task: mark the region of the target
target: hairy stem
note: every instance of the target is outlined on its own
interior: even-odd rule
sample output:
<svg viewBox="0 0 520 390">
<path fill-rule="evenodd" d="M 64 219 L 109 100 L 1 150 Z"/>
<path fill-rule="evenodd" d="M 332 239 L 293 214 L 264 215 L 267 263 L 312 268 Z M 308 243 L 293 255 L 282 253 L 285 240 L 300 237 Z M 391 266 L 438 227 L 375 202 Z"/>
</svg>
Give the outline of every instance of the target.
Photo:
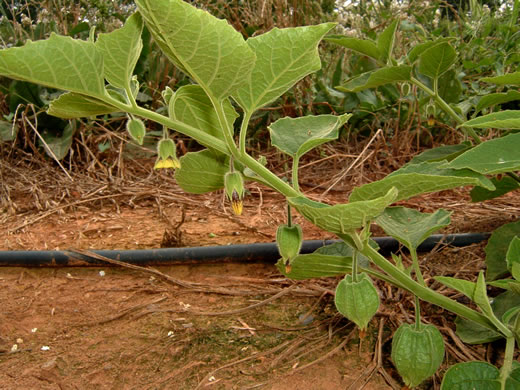
<svg viewBox="0 0 520 390">
<path fill-rule="evenodd" d="M 412 77 L 411 82 L 432 97 L 440 108 L 444 110 L 448 115 L 460 125 L 462 125 L 465 121 L 462 117 L 455 112 L 436 92 L 437 91 L 432 90 L 427 86 L 416 78 Z M 474 140 L 476 144 L 480 144 L 482 142 L 479 137 L 473 129 L 469 127 L 461 126 L 462 129 Z"/>
<path fill-rule="evenodd" d="M 368 257 L 380 268 L 390 276 L 404 286 L 408 290 L 424 301 L 432 303 L 460 316 L 470 320 L 492 330 L 497 331 L 497 329 L 487 317 L 478 312 L 420 284 L 401 271 L 386 259 L 373 248 L 366 244 L 361 253 Z"/>
<path fill-rule="evenodd" d="M 506 382 L 512 370 L 512 366 L 514 354 L 515 346 L 515 338 L 512 336 L 506 339 L 506 346 L 503 364 L 500 371 L 501 390 L 506 390 Z"/>
</svg>

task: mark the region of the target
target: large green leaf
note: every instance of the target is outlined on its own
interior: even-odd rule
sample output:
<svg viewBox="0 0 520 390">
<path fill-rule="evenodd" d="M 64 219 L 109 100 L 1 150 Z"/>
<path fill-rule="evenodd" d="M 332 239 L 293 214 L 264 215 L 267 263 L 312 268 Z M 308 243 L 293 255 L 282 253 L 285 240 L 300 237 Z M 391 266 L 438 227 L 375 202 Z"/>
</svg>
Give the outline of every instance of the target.
<svg viewBox="0 0 520 390">
<path fill-rule="evenodd" d="M 268 127 L 273 145 L 283 152 L 295 158 L 299 158 L 313 148 L 319 145 L 335 139 L 339 136 L 339 130 L 344 123 L 351 117 L 351 114 L 345 114 L 340 116 L 329 115 L 309 116 L 294 118 L 287 117 L 279 119 Z"/>
<path fill-rule="evenodd" d="M 441 390 L 499 390 L 502 388 L 499 380 L 500 372 L 497 368 L 489 363 L 481 361 L 472 361 L 470 362 L 459 363 L 450 367 L 444 377 L 441 386 Z"/>
<path fill-rule="evenodd" d="M 398 196 L 396 201 L 407 199 L 416 195 L 449 189 L 461 186 L 470 185 L 479 186 L 493 190 L 494 187 L 489 179 L 482 175 L 467 169 L 459 170 L 440 168 L 445 164 L 444 160 L 439 162 L 428 162 L 424 163 L 407 165 L 385 177 L 384 179 L 355 188 L 350 196 L 350 201 L 355 201 L 373 199 L 384 195 L 390 188 L 394 187 L 398 189 Z"/>
<path fill-rule="evenodd" d="M 481 187 L 474 187 L 470 192 L 472 202 L 478 202 L 487 200 L 495 198 L 520 188 L 520 184 L 516 180 L 511 177 L 507 176 L 503 176 L 502 178 L 495 177 L 491 178 L 491 181 L 495 187 L 495 190 L 491 191 Z"/>
<path fill-rule="evenodd" d="M 411 72 L 412 68 L 409 66 L 402 65 L 400 66 L 391 66 L 361 74 L 341 85 L 336 87 L 337 90 L 348 92 L 358 92 L 369 88 L 373 88 L 390 83 L 409 81 L 411 77 Z"/>
<path fill-rule="evenodd" d="M 422 213 L 416 210 L 403 207 L 389 207 L 384 210 L 383 214 L 376 218 L 375 222 L 388 234 L 395 238 L 409 249 L 415 249 L 427 238 L 435 231 L 450 224 L 451 213 L 441 209 L 432 214 L 426 213 Z"/>
<path fill-rule="evenodd" d="M 103 58 L 101 54 L 92 42 L 77 40 L 52 33 L 49 39 L 35 42 L 28 41 L 24 46 L 0 50 L 0 75 L 19 80 L 27 81 L 58 89 L 74 92 L 100 98 L 105 96 L 103 73 Z"/>
<path fill-rule="evenodd" d="M 516 72 L 494 77 L 487 77 L 480 79 L 480 81 L 497 84 L 498 85 L 520 85 L 520 71 Z"/>
<path fill-rule="evenodd" d="M 410 51 L 407 56 L 410 63 L 414 63 L 424 51 L 434 46 L 444 42 L 448 42 L 452 39 L 450 38 L 441 38 L 435 41 L 429 41 L 415 45 Z"/>
<path fill-rule="evenodd" d="M 181 169 L 176 169 L 175 178 L 180 187 L 185 191 L 199 194 L 214 191 L 224 187 L 224 176 L 229 170 L 229 165 L 227 156 L 211 150 L 206 149 L 198 152 L 189 152 L 180 158 Z"/>
<path fill-rule="evenodd" d="M 417 164 L 423 162 L 432 162 L 445 160 L 450 161 L 456 157 L 473 146 L 468 142 L 462 142 L 464 143 L 453 145 L 446 145 L 433 148 L 425 151 L 416 156 L 411 160 L 409 164 Z"/>
<path fill-rule="evenodd" d="M 467 168 L 482 174 L 494 174 L 513 171 L 520 168 L 520 133 L 516 133 L 504 137 L 492 139 L 484 142 L 467 151 L 443 167 L 450 169 L 462 169 Z"/>
<path fill-rule="evenodd" d="M 143 25 L 141 16 L 137 13 L 128 18 L 123 27 L 112 32 L 99 35 L 96 46 L 103 54 L 105 77 L 109 83 L 116 87 L 123 89 L 130 85 L 130 81 L 136 64 L 141 52 L 143 46 L 141 36 Z"/>
<path fill-rule="evenodd" d="M 380 57 L 379 58 L 382 63 L 386 64 L 391 56 L 392 51 L 394 46 L 395 38 L 395 34 L 399 22 L 398 18 L 392 22 L 385 29 L 377 38 L 376 44 L 380 53 Z"/>
<path fill-rule="evenodd" d="M 494 231 L 488 241 L 488 243 L 485 249 L 486 255 L 486 264 L 487 268 L 486 275 L 486 279 L 493 280 L 508 274 L 507 262 L 506 261 L 506 256 L 511 240 L 516 236 L 520 236 L 520 221 L 516 221 L 502 226 Z"/>
<path fill-rule="evenodd" d="M 373 219 L 381 214 L 387 206 L 394 202 L 398 194 L 396 188 L 391 188 L 388 192 L 381 197 L 371 200 L 353 202 L 346 204 L 340 204 L 332 206 L 317 202 L 312 201 L 304 197 L 298 197 L 288 198 L 288 203 L 307 219 L 317 226 L 326 231 L 337 234 L 345 234 L 351 232 L 356 229 L 363 227 Z"/>
<path fill-rule="evenodd" d="M 520 91 L 511 90 L 504 93 L 494 93 L 486 95 L 481 97 L 477 104 L 476 108 L 477 112 L 479 112 L 485 109 L 495 105 L 506 103 L 511 101 L 520 100 Z"/>
<path fill-rule="evenodd" d="M 224 139 L 224 135 L 220 126 L 217 114 L 209 98 L 203 89 L 197 85 L 186 85 L 178 89 L 169 101 L 169 114 L 171 118 L 191 125 L 195 127 L 203 130 L 217 138 Z M 224 99 L 222 105 L 228 122 L 231 126 L 238 116 L 228 99 Z"/>
<path fill-rule="evenodd" d="M 69 119 L 84 117 L 89 117 L 107 114 L 120 111 L 118 108 L 106 104 L 100 100 L 87 96 L 69 92 L 61 95 L 56 99 L 52 101 L 47 112 L 48 114 L 62 118 Z"/>
<path fill-rule="evenodd" d="M 183 0 L 137 0 L 138 9 L 158 45 L 168 58 L 200 84 L 208 94 L 216 98 L 221 99 L 230 95 L 246 82 L 255 62 L 255 55 L 240 33 L 238 32 L 224 20 L 219 20 L 205 11 L 197 9 Z"/>
<path fill-rule="evenodd" d="M 452 66 L 456 59 L 456 50 L 447 42 L 442 42 L 423 51 L 419 57 L 419 72 L 434 79 L 439 77 L 444 73 Z"/>
<path fill-rule="evenodd" d="M 506 110 L 494 113 L 493 113 L 478 117 L 468 121 L 461 125 L 465 127 L 480 128 L 514 129 L 520 129 L 520 110 Z"/>
<path fill-rule="evenodd" d="M 371 40 L 360 39 L 356 38 L 351 38 L 343 36 L 336 35 L 326 36 L 325 40 L 355 51 L 363 55 L 373 58 L 377 60 L 381 57 L 381 53 L 375 42 Z"/>
<path fill-rule="evenodd" d="M 247 39 L 247 43 L 256 55 L 256 61 L 247 81 L 232 95 L 245 111 L 251 112 L 273 101 L 287 91 L 298 81 L 307 75 L 322 68 L 318 50 L 318 45 L 323 36 L 334 27 L 334 23 L 326 23 L 321 25 L 281 29 L 275 28 L 264 34 Z"/>
</svg>

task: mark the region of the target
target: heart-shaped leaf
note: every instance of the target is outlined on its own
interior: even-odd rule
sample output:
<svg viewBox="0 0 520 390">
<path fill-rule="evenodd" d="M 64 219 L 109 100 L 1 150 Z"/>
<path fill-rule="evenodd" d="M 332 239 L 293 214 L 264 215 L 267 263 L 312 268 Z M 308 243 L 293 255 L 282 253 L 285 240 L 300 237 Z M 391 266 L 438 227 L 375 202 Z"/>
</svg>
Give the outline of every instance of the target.
<svg viewBox="0 0 520 390">
<path fill-rule="evenodd" d="M 512 73 L 511 73 L 499 76 L 491 77 L 487 77 L 480 79 L 480 81 L 497 84 L 498 85 L 520 85 L 520 71 Z"/>
<path fill-rule="evenodd" d="M 377 45 L 374 41 L 362 39 L 345 37 L 345 36 L 334 35 L 330 35 L 325 38 L 326 41 L 334 43 L 341 46 L 377 60 L 381 57 L 381 53 Z"/>
<path fill-rule="evenodd" d="M 51 33 L 50 39 L 33 42 L 29 41 L 23 46 L 0 50 L 0 75 L 14 79 L 27 81 L 58 89 L 70 91 L 99 98 L 105 97 L 103 57 L 93 42 L 77 40 L 65 36 L 61 36 Z"/>
<path fill-rule="evenodd" d="M 379 60 L 384 64 L 387 64 L 388 60 L 391 56 L 392 51 L 394 46 L 395 39 L 395 35 L 399 21 L 396 19 L 387 26 L 383 32 L 378 35 L 376 43 L 380 54 Z"/>
<path fill-rule="evenodd" d="M 141 36 L 143 25 L 140 14 L 134 13 L 126 22 L 122 28 L 113 31 L 109 33 L 100 34 L 96 43 L 96 46 L 103 54 L 105 77 L 109 83 L 116 87 L 124 89 L 129 85 L 136 64 L 142 49 L 142 43 Z"/>
<path fill-rule="evenodd" d="M 338 90 L 348 92 L 358 92 L 368 88 L 372 88 L 391 83 L 409 81 L 411 77 L 411 72 L 412 68 L 409 66 L 402 65 L 400 66 L 391 66 L 376 70 L 364 73 L 356 77 L 337 87 Z"/>
<path fill-rule="evenodd" d="M 256 61 L 247 81 L 232 95 L 242 108 L 250 113 L 263 106 L 275 100 L 289 89 L 297 82 L 307 75 L 320 69 L 321 63 L 318 52 L 318 45 L 323 36 L 334 27 L 335 23 L 326 23 L 321 25 L 281 29 L 273 28 L 269 32 L 248 39 L 247 43 L 256 56 Z"/>
<path fill-rule="evenodd" d="M 218 19 L 207 12 L 196 8 L 183 0 L 137 0 L 138 9 L 158 45 L 168 58 L 202 86 L 208 95 L 221 99 L 232 94 L 247 81 L 255 62 L 255 55 L 243 38 L 227 21 Z"/>
<path fill-rule="evenodd" d="M 457 54 L 454 48 L 447 42 L 441 42 L 441 43 L 434 45 L 423 51 L 419 57 L 419 72 L 433 79 L 438 78 L 452 66 L 456 59 Z"/>
<path fill-rule="evenodd" d="M 409 249 L 415 249 L 427 238 L 435 231 L 450 224 L 451 213 L 441 209 L 431 214 L 418 212 L 419 211 L 403 207 L 389 207 L 384 210 L 383 214 L 376 218 L 376 223 L 383 228 L 385 232 L 395 238 Z"/>
<path fill-rule="evenodd" d="M 489 107 L 509 102 L 511 101 L 520 100 L 520 91 L 511 90 L 504 93 L 494 93 L 486 95 L 481 97 L 478 102 L 476 107 L 476 111 L 479 112 Z"/>
<path fill-rule="evenodd" d="M 186 85 L 179 88 L 169 100 L 169 114 L 171 118 L 186 123 L 188 123 L 212 135 L 217 138 L 224 139 L 224 135 L 220 125 L 216 111 L 205 91 L 199 85 Z M 227 98 L 221 102 L 229 125 L 232 125 L 238 115 Z"/>
<path fill-rule="evenodd" d="M 499 138 L 495 138 L 484 142 L 467 151 L 456 158 L 449 163 L 444 165 L 443 168 L 452 169 L 462 169 L 467 168 L 482 174 L 494 174 L 513 171 L 520 169 L 520 133 L 516 133 Z"/>
<path fill-rule="evenodd" d="M 206 149 L 198 152 L 189 152 L 180 158 L 180 162 L 181 168 L 177 169 L 175 173 L 175 178 L 180 187 L 184 190 L 188 192 L 200 194 L 217 190 L 224 187 L 224 176 L 229 170 L 228 158 L 223 154 L 210 150 Z"/>
<path fill-rule="evenodd" d="M 357 201 L 365 199 L 372 199 L 384 195 L 390 188 L 394 187 L 398 189 L 399 193 L 396 201 L 406 199 L 419 194 L 443 190 L 466 185 L 475 185 L 494 190 L 494 187 L 489 179 L 482 175 L 467 169 L 460 170 L 440 168 L 446 162 L 437 162 L 414 164 L 407 165 L 389 175 L 381 180 L 358 187 L 354 189 L 350 197 L 350 201 Z"/>
<path fill-rule="evenodd" d="M 270 132 L 272 144 L 283 152 L 295 158 L 299 158 L 313 148 L 329 141 L 336 139 L 339 135 L 339 129 L 351 116 L 351 114 L 345 114 L 340 116 L 329 115 L 309 116 L 294 118 L 287 117 L 278 120 L 268 127 Z"/>
<path fill-rule="evenodd" d="M 469 362 L 459 363 L 451 366 L 445 374 L 441 386 L 441 390 L 465 390 L 469 389 L 482 390 L 501 390 L 501 385 L 499 380 L 500 372 L 496 367 L 486 362 L 478 361 Z"/>
<path fill-rule="evenodd" d="M 120 111 L 119 109 L 110 105 L 104 103 L 103 101 L 87 96 L 69 92 L 61 95 L 56 99 L 52 101 L 47 112 L 48 114 L 62 118 L 69 119 L 84 117 L 88 117 L 107 114 Z"/>
<path fill-rule="evenodd" d="M 468 121 L 461 125 L 462 126 L 476 128 L 486 128 L 509 129 L 520 129 L 520 110 L 505 110 L 499 112 L 493 113 L 478 117 Z"/>
<path fill-rule="evenodd" d="M 340 204 L 332 206 L 317 202 L 312 201 L 304 197 L 298 197 L 288 198 L 288 202 L 301 214 L 307 219 L 317 226 L 329 232 L 337 234 L 345 234 L 351 232 L 356 229 L 364 227 L 368 223 L 383 212 L 385 208 L 395 201 L 398 194 L 396 188 L 391 188 L 384 196 L 371 200 L 353 202 L 346 204 Z"/>
</svg>

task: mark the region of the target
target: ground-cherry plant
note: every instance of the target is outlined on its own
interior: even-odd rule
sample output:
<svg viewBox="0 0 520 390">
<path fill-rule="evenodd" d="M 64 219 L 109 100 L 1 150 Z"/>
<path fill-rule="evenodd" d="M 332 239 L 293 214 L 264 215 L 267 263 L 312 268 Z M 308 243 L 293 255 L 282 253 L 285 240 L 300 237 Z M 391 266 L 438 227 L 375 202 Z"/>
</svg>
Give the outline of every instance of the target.
<svg viewBox="0 0 520 390">
<path fill-rule="evenodd" d="M 503 252 L 493 251 L 495 257 L 486 277 L 482 271 L 475 282 L 446 277 L 434 278 L 439 282 L 466 295 L 475 305 L 464 305 L 431 289 L 424 280 L 417 260 L 417 247 L 433 232 L 449 224 L 451 214 L 443 210 L 428 214 L 401 207 L 390 207 L 393 203 L 424 193 L 464 186 L 475 186 L 477 193 L 486 198 L 519 186 L 513 171 L 520 169 L 520 134 L 514 133 L 482 143 L 474 128 L 520 129 L 520 111 L 506 111 L 465 120 L 464 113 L 446 103 L 439 92 L 450 79 L 445 77 L 456 55 L 449 42 L 442 39 L 417 46 L 404 58 L 397 60 L 391 56 L 398 23 L 394 22 L 374 41 L 337 37 L 326 38 L 376 59 L 381 68 L 350 81 L 341 87 L 347 90 L 375 87 L 386 83 L 403 82 L 413 85 L 429 94 L 434 104 L 449 113 L 469 136 L 471 142 L 427 151 L 384 179 L 355 188 L 346 204 L 330 205 L 310 200 L 299 190 L 298 169 L 300 158 L 314 147 L 336 139 L 350 115 L 324 115 L 280 119 L 269 126 L 272 145 L 292 158 L 292 174 L 289 184 L 266 168 L 264 159 L 254 159 L 246 150 L 248 124 L 256 111 L 275 100 L 305 76 L 320 69 L 318 44 L 334 27 L 333 23 L 273 30 L 246 40 L 226 22 L 181 0 L 137 0 L 138 11 L 117 31 L 97 35 L 92 31 L 87 42 L 53 34 L 47 39 L 0 51 L 0 75 L 66 91 L 50 104 L 48 113 L 63 118 L 88 117 L 122 111 L 128 115 L 127 131 L 136 142 L 143 143 L 147 120 L 163 125 L 163 138 L 158 142 L 156 168 L 175 168 L 177 183 L 188 192 L 203 193 L 224 188 L 235 212 L 240 214 L 247 181 L 255 180 L 285 195 L 288 205 L 287 222 L 276 232 L 281 258 L 278 265 L 281 272 L 294 279 L 344 275 L 336 290 L 335 302 L 337 310 L 362 329 L 366 328 L 380 305 L 379 294 L 373 282 L 376 278 L 407 291 L 416 298 L 415 324 L 402 324 L 393 337 L 391 357 L 406 386 L 415 387 L 435 373 L 444 359 L 443 339 L 437 327 L 421 322 L 420 300 L 440 306 L 458 316 L 457 330 L 464 341 L 478 343 L 503 338 L 506 342 L 504 361 L 500 369 L 485 362 L 470 362 L 453 365 L 445 374 L 441 389 L 520 389 L 520 367 L 513 360 L 516 342 L 520 339 L 520 240 L 510 228 L 495 239 L 509 243 Z M 194 82 L 174 90 L 167 88 L 163 93 L 166 115 L 139 106 L 135 100 L 140 87 L 133 71 L 142 49 L 141 35 L 144 24 L 167 57 Z M 293 209 L 322 229 L 338 236 L 342 242 L 326 246 L 310 254 L 299 254 L 303 236 L 301 228 L 290 220 Z M 389 260 L 379 253 L 369 231 L 371 223 L 376 223 L 410 250 L 413 265 L 406 269 L 398 255 Z M 207 149 L 177 157 L 174 143 L 169 136 L 170 129 L 188 135 Z M 520 73 L 485 80 L 496 83 L 520 84 Z M 487 296 L 487 283 L 507 290 L 492 301 Z M 486 177 L 494 174 L 510 174 L 501 180 Z"/>
</svg>

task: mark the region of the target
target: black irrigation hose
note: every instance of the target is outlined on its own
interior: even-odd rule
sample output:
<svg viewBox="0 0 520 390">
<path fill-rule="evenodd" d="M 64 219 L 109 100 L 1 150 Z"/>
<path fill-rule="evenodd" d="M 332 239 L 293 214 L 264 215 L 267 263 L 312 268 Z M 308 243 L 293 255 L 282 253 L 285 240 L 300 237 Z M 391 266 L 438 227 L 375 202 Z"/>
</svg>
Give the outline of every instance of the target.
<svg viewBox="0 0 520 390">
<path fill-rule="evenodd" d="M 275 243 L 261 243 L 257 244 L 245 244 L 222 246 L 153 249 L 147 250 L 93 250 L 94 253 L 110 258 L 137 265 L 167 265 L 197 263 L 220 263 L 224 262 L 247 263 L 275 263 L 279 258 L 278 250 Z M 0 266 L 22 266 L 26 267 L 55 266 L 63 267 L 68 266 L 96 266 L 108 264 L 71 251 L 0 251 Z M 459 247 L 465 246 L 483 241 L 489 237 L 489 233 L 464 233 L 466 234 L 432 235 L 419 246 L 418 251 L 425 252 L 432 250 L 438 243 Z M 379 244 L 382 255 L 399 250 L 399 244 L 394 238 L 388 237 L 373 238 Z M 301 253 L 311 253 L 323 246 L 337 241 L 310 240 L 303 243 Z"/>
</svg>

